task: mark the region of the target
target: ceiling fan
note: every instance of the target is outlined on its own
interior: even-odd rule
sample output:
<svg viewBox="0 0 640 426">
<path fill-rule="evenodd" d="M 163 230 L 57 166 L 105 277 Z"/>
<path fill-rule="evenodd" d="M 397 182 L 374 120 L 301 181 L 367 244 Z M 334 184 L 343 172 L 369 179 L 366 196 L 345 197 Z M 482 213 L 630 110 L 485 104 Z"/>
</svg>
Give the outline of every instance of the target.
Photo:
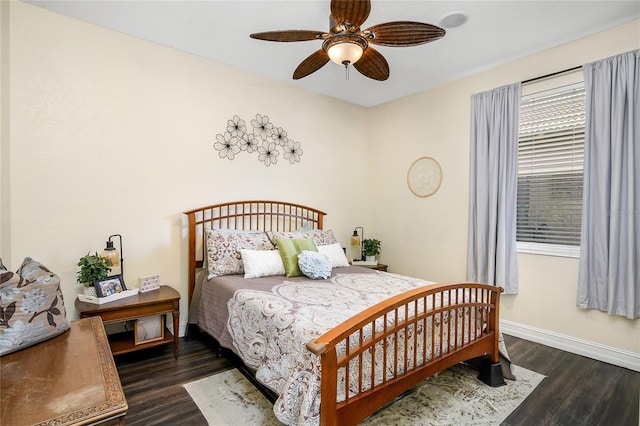
<svg viewBox="0 0 640 426">
<path fill-rule="evenodd" d="M 389 22 L 375 25 L 364 30 L 360 28 L 369 15 L 371 7 L 370 0 L 331 0 L 331 27 L 328 33 L 322 31 L 300 30 L 271 31 L 251 34 L 251 38 L 268 41 L 289 42 L 316 40 L 323 40 L 322 48 L 313 53 L 299 64 L 293 75 L 293 79 L 301 79 L 322 68 L 329 60 L 345 66 L 352 65 L 363 75 L 375 80 L 383 81 L 389 79 L 389 66 L 382 54 L 372 48 L 371 44 L 394 47 L 416 46 L 440 39 L 445 36 L 445 29 L 425 23 L 406 21 Z"/>
</svg>

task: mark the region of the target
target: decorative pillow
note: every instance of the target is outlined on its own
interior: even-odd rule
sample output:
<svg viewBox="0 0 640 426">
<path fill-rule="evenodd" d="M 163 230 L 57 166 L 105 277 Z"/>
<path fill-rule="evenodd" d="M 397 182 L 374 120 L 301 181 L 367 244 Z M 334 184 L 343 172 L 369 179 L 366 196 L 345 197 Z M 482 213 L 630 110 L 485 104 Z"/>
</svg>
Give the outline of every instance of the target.
<svg viewBox="0 0 640 426">
<path fill-rule="evenodd" d="M 281 275 L 285 275 L 284 265 L 279 250 L 256 250 L 240 249 L 244 271 L 244 278 L 254 278 Z"/>
<path fill-rule="evenodd" d="M 302 275 L 298 265 L 298 256 L 303 250 L 314 251 L 318 251 L 312 239 L 308 238 L 293 239 L 285 238 L 276 238 L 276 244 L 280 253 L 284 267 L 286 277 L 294 277 Z"/>
<path fill-rule="evenodd" d="M 274 246 L 264 232 L 242 232 L 222 230 L 213 230 L 207 229 L 205 232 L 207 252 L 207 258 L 208 278 L 225 275 L 241 274 L 244 272 L 242 260 L 240 252 L 241 249 L 266 250 L 273 250 Z"/>
<path fill-rule="evenodd" d="M 61 334 L 71 326 L 67 317 L 60 285 L 60 278 L 41 264 L 27 257 L 17 272 L 0 271 L 0 356 L 28 347 Z"/>
<path fill-rule="evenodd" d="M 313 279 L 326 279 L 330 277 L 332 269 L 331 262 L 328 256 L 320 252 L 308 251 L 304 251 L 298 255 L 298 263 L 300 271 L 307 277 Z"/>
<path fill-rule="evenodd" d="M 332 230 L 312 230 L 302 232 L 298 231 L 292 232 L 268 231 L 267 234 L 269 238 L 274 244 L 278 238 L 298 239 L 303 238 L 312 238 L 316 246 L 333 244 L 338 242 Z"/>
<path fill-rule="evenodd" d="M 304 232 L 313 231 L 313 227 L 311 222 L 307 221 L 299 227 L 298 227 L 296 231 L 299 232 Z"/>
<path fill-rule="evenodd" d="M 215 226 L 211 229 L 213 230 L 226 232 L 230 233 L 241 234 L 241 233 L 246 234 L 251 234 L 264 233 L 264 231 L 256 230 L 241 230 L 220 228 L 218 225 L 213 225 Z M 208 266 L 208 256 L 204 256 L 203 268 L 207 270 L 207 274 L 209 269 Z M 204 244 L 206 244 L 206 229 L 205 232 L 205 240 Z"/>
<path fill-rule="evenodd" d="M 344 251 L 339 243 L 334 244 L 324 245 L 317 246 L 318 252 L 326 255 L 330 260 L 333 268 L 350 266 Z"/>
</svg>

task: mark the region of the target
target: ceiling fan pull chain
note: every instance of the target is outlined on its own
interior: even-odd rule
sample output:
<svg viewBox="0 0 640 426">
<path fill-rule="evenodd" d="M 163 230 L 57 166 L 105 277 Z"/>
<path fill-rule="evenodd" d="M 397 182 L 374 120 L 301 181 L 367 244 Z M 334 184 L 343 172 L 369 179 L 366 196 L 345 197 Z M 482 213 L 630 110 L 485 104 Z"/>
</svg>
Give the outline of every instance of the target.
<svg viewBox="0 0 640 426">
<path fill-rule="evenodd" d="M 349 67 L 349 61 L 343 61 L 343 63 L 345 67 L 345 80 L 348 81 L 349 79 L 349 70 L 348 65 Z"/>
</svg>

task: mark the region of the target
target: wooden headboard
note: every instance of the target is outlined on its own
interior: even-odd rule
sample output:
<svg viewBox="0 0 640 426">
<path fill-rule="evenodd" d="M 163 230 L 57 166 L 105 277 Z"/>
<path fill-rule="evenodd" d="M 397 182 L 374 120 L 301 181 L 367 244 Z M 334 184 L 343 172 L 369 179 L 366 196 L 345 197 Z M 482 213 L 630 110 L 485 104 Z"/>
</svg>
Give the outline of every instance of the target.
<svg viewBox="0 0 640 426">
<path fill-rule="evenodd" d="M 323 219 L 326 213 L 319 210 L 302 205 L 278 201 L 256 200 L 238 201 L 211 205 L 184 212 L 188 217 L 188 235 L 189 305 L 191 301 L 196 281 L 196 270 L 203 267 L 206 247 L 205 240 L 205 229 L 212 229 L 251 230 L 270 231 L 294 231 L 304 225 L 312 229 L 323 229 Z"/>
</svg>

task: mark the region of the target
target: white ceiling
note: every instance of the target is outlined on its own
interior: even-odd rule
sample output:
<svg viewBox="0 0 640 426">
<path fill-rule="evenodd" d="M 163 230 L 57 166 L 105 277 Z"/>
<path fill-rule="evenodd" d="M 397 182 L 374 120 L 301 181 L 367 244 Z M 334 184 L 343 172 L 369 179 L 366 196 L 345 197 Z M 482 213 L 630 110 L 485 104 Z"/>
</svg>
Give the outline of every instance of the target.
<svg viewBox="0 0 640 426">
<path fill-rule="evenodd" d="M 399 48 L 376 46 L 389 62 L 390 78 L 383 82 L 368 79 L 351 68 L 347 82 L 344 68 L 330 62 L 318 71 L 300 80 L 292 80 L 293 71 L 302 60 L 322 46 L 320 41 L 280 43 L 250 39 L 249 34 L 263 31 L 297 29 L 327 31 L 329 26 L 329 0 L 254 0 L 213 0 L 107 1 L 93 0 L 39 1 L 23 0 L 31 4 L 157 43 L 225 63 L 275 79 L 363 106 L 373 106 L 446 83 L 508 61 L 543 50 L 640 18 L 640 1 L 542 1 L 482 1 L 372 0 L 371 14 L 362 28 L 389 21 L 410 20 L 439 25 L 440 18 L 452 12 L 465 12 L 469 18 L 466 24 L 456 28 L 450 28 L 443 39 L 422 46 Z"/>
</svg>

